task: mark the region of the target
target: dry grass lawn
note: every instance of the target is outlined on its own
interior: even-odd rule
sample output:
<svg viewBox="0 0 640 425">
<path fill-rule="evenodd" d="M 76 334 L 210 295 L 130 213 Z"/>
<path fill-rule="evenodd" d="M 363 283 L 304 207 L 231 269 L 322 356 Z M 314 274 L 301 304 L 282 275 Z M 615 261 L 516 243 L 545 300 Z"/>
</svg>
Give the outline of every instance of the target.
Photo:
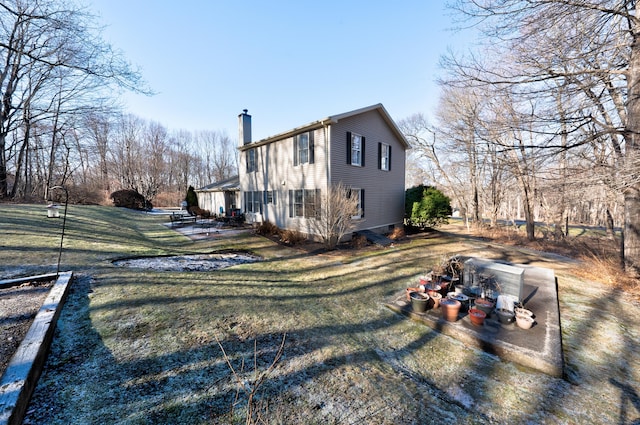
<svg viewBox="0 0 640 425">
<path fill-rule="evenodd" d="M 249 393 L 253 395 L 254 422 L 274 424 L 304 423 L 309 424 L 631 424 L 640 422 L 640 307 L 621 290 L 577 274 L 584 264 L 559 256 L 454 234 L 436 232 L 414 236 L 392 247 L 314 254 L 280 245 L 257 235 L 194 242 L 163 226 L 159 217 L 110 208 L 70 206 L 62 270 L 72 269 L 77 275 L 61 317 L 46 368 L 36 389 L 25 424 L 151 424 L 156 423 L 191 424 L 246 423 Z M 567 378 L 558 379 L 522 368 L 466 346 L 385 308 L 383 302 L 415 281 L 445 254 L 477 255 L 554 268 L 558 281 Z M 56 223 L 41 218 L 43 207 L 0 204 L 0 235 L 1 274 L 50 272 L 57 258 Z M 127 256 L 204 253 L 230 249 L 249 250 L 264 260 L 212 272 L 164 272 L 116 267 L 110 261 Z M 285 342 L 281 358 L 267 375 L 283 338 Z"/>
</svg>

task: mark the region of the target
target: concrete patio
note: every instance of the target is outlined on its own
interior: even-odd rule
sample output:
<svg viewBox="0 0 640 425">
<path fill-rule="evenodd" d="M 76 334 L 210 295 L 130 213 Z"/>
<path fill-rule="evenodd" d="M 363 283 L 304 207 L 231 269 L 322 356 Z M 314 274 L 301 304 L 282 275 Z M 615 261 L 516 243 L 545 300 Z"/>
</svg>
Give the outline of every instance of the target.
<svg viewBox="0 0 640 425">
<path fill-rule="evenodd" d="M 515 323 L 505 324 L 500 323 L 495 312 L 486 318 L 482 326 L 472 325 L 467 312 L 460 312 L 457 322 L 450 322 L 443 319 L 440 309 L 429 309 L 424 313 L 416 313 L 406 299 L 406 290 L 400 291 L 385 304 L 388 308 L 458 340 L 469 346 L 497 355 L 505 360 L 557 377 L 563 377 L 563 353 L 556 279 L 553 270 L 523 265 L 514 265 L 525 269 L 524 278 L 523 305 L 534 313 L 535 323 L 533 327 L 527 330 L 519 328 Z"/>
</svg>

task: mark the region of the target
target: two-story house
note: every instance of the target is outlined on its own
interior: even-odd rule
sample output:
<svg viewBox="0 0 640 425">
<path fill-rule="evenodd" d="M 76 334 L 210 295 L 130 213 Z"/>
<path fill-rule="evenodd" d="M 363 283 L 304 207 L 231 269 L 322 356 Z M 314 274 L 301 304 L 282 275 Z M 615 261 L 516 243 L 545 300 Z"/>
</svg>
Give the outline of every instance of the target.
<svg viewBox="0 0 640 425">
<path fill-rule="evenodd" d="M 313 223 L 316 219 L 313 213 L 320 201 L 322 195 L 332 184 L 341 182 L 351 189 L 351 196 L 357 196 L 359 201 L 359 212 L 354 218 L 354 231 L 369 229 L 381 233 L 386 233 L 403 224 L 405 192 L 405 154 L 410 145 L 381 103 L 352 111 L 327 117 L 262 140 L 252 142 L 251 137 L 251 118 L 246 109 L 239 117 L 239 130 L 240 150 L 239 173 L 241 197 L 241 208 L 249 221 L 268 221 L 283 229 L 297 230 L 312 236 L 316 234 Z"/>
</svg>

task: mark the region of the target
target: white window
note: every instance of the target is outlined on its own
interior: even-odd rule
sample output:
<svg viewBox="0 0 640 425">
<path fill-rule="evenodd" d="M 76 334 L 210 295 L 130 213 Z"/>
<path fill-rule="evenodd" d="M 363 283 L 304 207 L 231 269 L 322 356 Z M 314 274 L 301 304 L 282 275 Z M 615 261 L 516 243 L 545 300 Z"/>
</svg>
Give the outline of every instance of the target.
<svg viewBox="0 0 640 425">
<path fill-rule="evenodd" d="M 391 150 L 391 146 L 383 143 L 379 143 L 379 170 L 390 171 Z"/>
<path fill-rule="evenodd" d="M 320 218 L 320 210 L 321 194 L 320 189 L 300 189 L 298 190 L 293 190 L 289 191 L 290 202 L 289 215 L 291 217 Z"/>
<path fill-rule="evenodd" d="M 292 216 L 296 217 L 300 217 L 304 216 L 304 190 L 295 190 L 294 193 L 294 198 L 293 203 L 294 209 L 293 208 L 294 215 Z"/>
<path fill-rule="evenodd" d="M 309 138 L 308 133 L 303 133 L 305 134 L 300 135 L 298 140 L 298 144 L 299 162 L 300 164 L 308 162 L 309 152 Z"/>
<path fill-rule="evenodd" d="M 245 212 L 262 213 L 262 202 L 261 204 L 262 192 L 260 191 L 249 191 L 245 193 Z"/>
<path fill-rule="evenodd" d="M 310 131 L 294 136 L 294 166 L 307 163 L 312 164 L 314 163 L 314 144 L 313 131 Z"/>
<path fill-rule="evenodd" d="M 352 133 L 351 138 L 351 165 L 355 165 L 360 166 L 362 165 L 362 136 L 358 134 Z"/>
<path fill-rule="evenodd" d="M 256 150 L 257 149 L 253 148 L 247 151 L 246 164 L 247 172 L 253 172 L 257 171 L 256 162 Z"/>
<path fill-rule="evenodd" d="M 266 191 L 265 194 L 265 204 L 276 204 L 276 198 L 275 191 Z"/>
<path fill-rule="evenodd" d="M 357 211 L 358 211 L 356 215 L 352 216 L 352 219 L 360 219 L 364 217 L 364 189 L 352 188 L 349 192 L 349 196 L 352 197 L 356 197 L 358 202 L 357 203 Z"/>
</svg>

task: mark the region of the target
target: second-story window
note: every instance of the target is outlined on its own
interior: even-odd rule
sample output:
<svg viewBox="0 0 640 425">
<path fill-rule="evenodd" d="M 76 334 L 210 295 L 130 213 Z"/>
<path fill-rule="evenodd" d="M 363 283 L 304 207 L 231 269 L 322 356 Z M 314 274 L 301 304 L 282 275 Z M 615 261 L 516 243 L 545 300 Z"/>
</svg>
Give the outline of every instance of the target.
<svg viewBox="0 0 640 425">
<path fill-rule="evenodd" d="M 314 164 L 314 142 L 313 131 L 310 131 L 294 136 L 294 166 L 307 163 Z"/>
<path fill-rule="evenodd" d="M 365 157 L 365 137 L 357 133 L 347 132 L 347 164 L 364 167 L 365 163 L 364 159 Z"/>
<path fill-rule="evenodd" d="M 246 165 L 247 171 L 248 173 L 257 171 L 256 152 L 256 150 L 257 149 L 253 148 L 246 151 Z"/>
<path fill-rule="evenodd" d="M 389 171 L 391 168 L 391 146 L 383 143 L 378 143 L 378 167 L 380 170 Z"/>
</svg>

